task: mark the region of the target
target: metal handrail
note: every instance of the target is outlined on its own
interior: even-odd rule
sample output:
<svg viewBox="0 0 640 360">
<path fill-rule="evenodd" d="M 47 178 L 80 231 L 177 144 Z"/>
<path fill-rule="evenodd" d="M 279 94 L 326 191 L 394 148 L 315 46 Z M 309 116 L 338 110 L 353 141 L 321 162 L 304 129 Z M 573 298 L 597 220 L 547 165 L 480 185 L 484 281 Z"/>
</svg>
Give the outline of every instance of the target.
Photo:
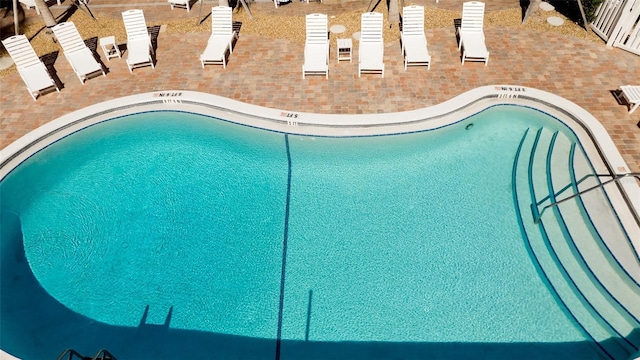
<svg viewBox="0 0 640 360">
<path fill-rule="evenodd" d="M 616 182 L 623 178 L 630 176 L 634 177 L 640 180 L 640 173 L 626 173 L 621 175 L 615 174 L 617 175 L 610 175 L 606 174 L 598 175 L 596 176 L 613 176 L 613 178 L 607 181 L 592 187 L 579 192 L 561 200 L 557 201 L 545 206 L 538 214 L 538 215 L 534 220 L 534 224 L 538 224 L 540 221 L 544 211 L 551 207 L 556 206 L 566 201 L 586 193 L 598 188 L 602 187 L 607 184 L 612 182 Z"/>
</svg>

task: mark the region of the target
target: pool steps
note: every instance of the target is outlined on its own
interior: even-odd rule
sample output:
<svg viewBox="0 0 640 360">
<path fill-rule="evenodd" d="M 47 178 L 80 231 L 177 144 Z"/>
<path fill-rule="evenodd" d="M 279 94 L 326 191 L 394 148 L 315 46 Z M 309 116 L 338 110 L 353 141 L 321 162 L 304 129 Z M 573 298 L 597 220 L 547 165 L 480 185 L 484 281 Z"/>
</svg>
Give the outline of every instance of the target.
<svg viewBox="0 0 640 360">
<path fill-rule="evenodd" d="M 559 205 L 553 208 L 556 221 L 551 221 L 552 227 L 556 226 L 555 231 L 559 229 L 562 236 L 550 237 L 556 252 L 560 257 L 563 265 L 567 270 L 574 281 L 581 286 L 582 291 L 587 295 L 587 300 L 602 314 L 610 314 L 605 319 L 623 339 L 634 331 L 639 325 L 638 320 L 631 311 L 640 312 L 636 303 L 640 296 L 637 287 L 630 287 L 626 284 L 615 283 L 614 279 L 619 279 L 613 267 L 595 263 L 589 264 L 577 248 L 576 243 L 586 243 L 596 245 L 600 240 L 597 235 L 589 231 L 585 221 L 581 221 L 582 217 L 580 211 L 568 212 L 563 203 L 563 210 Z M 556 200 L 554 183 L 570 184 L 571 178 L 568 172 L 552 172 L 552 162 L 560 165 L 570 158 L 570 154 L 575 154 L 575 145 L 570 143 L 568 138 L 556 132 L 552 137 L 547 155 L 547 184 L 551 202 Z M 594 269 L 610 269 L 614 271 L 605 272 L 606 277 L 598 277 Z M 620 290 L 617 294 L 613 295 L 602 282 L 609 283 L 610 287 Z M 625 341 L 631 346 L 630 351 L 634 351 L 638 348 L 630 341 Z M 564 141 L 564 146 L 560 146 L 555 142 L 559 139 Z M 571 205 L 573 201 L 567 201 L 566 205 Z M 572 223 L 567 225 L 566 218 Z"/>
<path fill-rule="evenodd" d="M 622 267 L 605 244 L 590 217 L 583 220 L 586 210 L 581 195 L 567 201 L 545 213 L 539 226 L 534 224 L 533 220 L 543 206 L 559 200 L 598 183 L 597 177 L 585 177 L 592 171 L 583 154 L 566 135 L 546 129 L 531 129 L 523 137 L 520 151 L 513 170 L 528 175 L 514 177 L 514 194 L 517 198 L 523 230 L 526 234 L 529 248 L 543 276 L 550 284 L 558 299 L 565 307 L 568 313 L 597 345 L 605 358 L 624 359 L 637 352 L 640 344 L 639 333 L 640 304 L 639 297 L 640 288 L 635 280 Z"/>
<path fill-rule="evenodd" d="M 598 277 L 591 270 L 580 253 L 576 250 L 575 241 L 594 244 L 601 243 L 602 240 L 597 233 L 584 232 L 576 236 L 572 236 L 568 229 L 575 230 L 585 226 L 586 222 L 579 212 L 575 213 L 568 212 L 566 206 L 576 200 L 564 203 L 560 206 L 554 207 L 551 221 L 543 222 L 542 226 L 548 227 L 555 236 L 549 236 L 550 245 L 558 255 L 561 266 L 565 268 L 572 281 L 577 284 L 580 291 L 585 294 L 586 301 L 601 315 L 603 319 L 623 341 L 621 342 L 631 353 L 638 349 L 627 337 L 639 326 L 637 318 L 630 315 L 629 308 L 633 309 L 636 313 L 640 312 L 636 304 L 638 297 L 638 288 L 625 286 L 618 288 L 623 291 L 614 296 L 606 289 Z M 546 171 L 541 173 L 546 175 L 547 193 L 550 197 L 549 201 L 554 202 L 556 190 L 553 184 L 553 179 L 559 179 L 562 187 L 572 182 L 567 170 L 572 162 L 567 163 L 567 159 L 571 159 L 569 155 L 575 155 L 575 149 L 567 137 L 557 132 L 550 136 L 546 157 L 543 148 L 536 152 L 541 163 L 546 163 Z M 601 269 L 612 269 L 611 264 L 603 263 L 594 265 Z M 619 303 L 621 299 L 626 300 L 627 308 Z M 585 166 L 582 171 L 594 171 L 589 167 Z M 603 279 L 607 283 L 611 283 L 610 279 Z M 565 223 L 565 218 L 570 220 L 569 224 Z M 544 184 L 544 180 L 540 179 L 540 184 Z M 573 194 L 565 193 L 565 197 Z M 611 219 L 614 224 L 617 219 Z M 543 186 L 542 194 L 545 194 Z"/>
<path fill-rule="evenodd" d="M 617 342 L 607 342 L 612 338 L 618 338 L 610 327 L 597 313 L 578 290 L 560 263 L 548 240 L 547 230 L 534 224 L 530 215 L 536 216 L 535 209 L 533 215 L 528 211 L 532 199 L 539 199 L 545 196 L 539 193 L 536 197 L 533 174 L 544 174 L 546 166 L 543 161 L 535 161 L 536 149 L 545 135 L 539 129 L 534 135 L 530 145 L 526 148 L 520 156 L 520 164 L 518 171 L 523 172 L 528 176 L 521 176 L 516 178 L 529 179 L 519 183 L 516 191 L 523 194 L 518 205 L 522 210 L 522 219 L 529 243 L 534 257 L 538 263 L 542 274 L 552 286 L 558 299 L 564 306 L 568 313 L 584 332 L 587 338 L 591 338 L 604 358 L 621 358 L 630 352 Z M 540 186 L 538 191 L 544 190 L 544 186 Z M 528 192 L 529 196 L 523 195 Z"/>
<path fill-rule="evenodd" d="M 587 203 L 602 203 L 608 201 L 605 194 L 602 190 L 587 192 L 576 199 L 582 213 L 591 220 L 588 224 L 591 225 L 590 230 L 598 235 L 603 240 L 602 245 L 607 254 L 613 254 L 613 259 L 622 270 L 635 284 L 636 286 L 640 286 L 640 258 L 629 242 L 611 242 L 615 239 L 621 239 L 628 235 L 623 228 L 619 226 L 618 218 L 611 212 L 591 214 L 587 211 Z M 573 172 L 571 173 L 574 186 L 574 192 L 583 191 L 594 184 L 598 183 L 595 178 L 593 183 L 579 183 L 575 180 L 579 176 Z M 581 161 L 586 163 L 585 157 L 575 157 L 576 162 Z M 615 184 L 609 184 L 604 186 L 615 187 Z M 578 165 L 573 168 L 580 168 L 582 165 Z M 600 234 L 606 234 L 606 236 L 600 236 Z"/>
<path fill-rule="evenodd" d="M 562 281 L 551 281 L 551 279 L 563 279 L 557 267 L 553 266 L 553 260 L 550 253 L 545 247 L 541 233 L 537 231 L 533 223 L 525 220 L 529 218 L 529 208 L 527 204 L 531 197 L 529 193 L 531 180 L 519 173 L 527 173 L 530 162 L 529 155 L 533 153 L 532 150 L 535 138 L 540 135 L 526 136 L 534 129 L 529 129 L 522 138 L 514 163 L 512 178 L 513 182 L 513 191 L 515 206 L 525 245 L 541 279 L 552 292 L 558 302 L 560 307 L 565 309 L 568 318 L 574 321 L 586 338 L 592 340 L 595 348 L 604 358 L 610 358 L 605 348 L 599 343 L 607 338 L 607 333 L 589 312 L 582 307 L 580 300 L 566 283 Z"/>
</svg>

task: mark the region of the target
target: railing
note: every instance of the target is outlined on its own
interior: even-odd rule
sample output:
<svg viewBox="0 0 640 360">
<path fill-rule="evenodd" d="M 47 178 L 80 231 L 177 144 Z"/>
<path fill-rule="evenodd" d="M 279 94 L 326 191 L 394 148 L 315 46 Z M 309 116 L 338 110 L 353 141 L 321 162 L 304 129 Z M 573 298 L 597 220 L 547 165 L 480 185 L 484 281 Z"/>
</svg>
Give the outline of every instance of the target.
<svg viewBox="0 0 640 360">
<path fill-rule="evenodd" d="M 100 350 L 92 357 L 86 357 L 82 355 L 73 349 L 65 349 L 57 359 L 58 360 L 72 360 L 76 359 L 83 360 L 116 360 L 116 358 L 109 352 L 105 349 Z"/>
<path fill-rule="evenodd" d="M 628 173 L 620 175 L 598 174 L 594 175 L 599 177 L 604 176 L 613 176 L 613 178 L 607 181 L 592 187 L 579 192 L 561 200 L 557 201 L 545 206 L 538 214 L 534 219 L 534 223 L 537 224 L 539 223 L 544 212 L 547 209 L 558 205 L 566 201 L 574 198 L 601 187 L 608 184 L 612 182 L 616 182 L 626 177 L 631 176 L 636 178 L 640 181 L 640 173 Z"/>
</svg>

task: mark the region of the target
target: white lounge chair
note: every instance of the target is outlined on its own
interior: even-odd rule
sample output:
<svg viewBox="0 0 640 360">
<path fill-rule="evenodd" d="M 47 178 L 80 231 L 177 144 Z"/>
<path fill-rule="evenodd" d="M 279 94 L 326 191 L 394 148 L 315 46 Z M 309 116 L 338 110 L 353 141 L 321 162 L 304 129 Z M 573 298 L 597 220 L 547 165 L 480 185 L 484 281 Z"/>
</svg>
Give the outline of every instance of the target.
<svg viewBox="0 0 640 360">
<path fill-rule="evenodd" d="M 227 50 L 232 55 L 233 47 L 233 40 L 237 37 L 237 33 L 233 30 L 232 13 L 231 7 L 223 6 L 212 7 L 212 32 L 204 51 L 200 56 L 200 60 L 203 68 L 208 64 L 221 64 L 226 69 L 226 64 Z"/>
<path fill-rule="evenodd" d="M 16 35 L 1 41 L 16 65 L 18 71 L 34 101 L 43 93 L 54 89 L 59 92 L 59 89 L 49 74 L 44 64 L 38 57 L 25 35 Z"/>
<path fill-rule="evenodd" d="M 426 66 L 430 69 L 431 58 L 428 52 L 426 36 L 424 30 L 424 6 L 408 6 L 403 8 L 401 39 L 402 52 L 404 56 L 406 71 L 408 66 L 417 65 L 422 65 Z"/>
<path fill-rule="evenodd" d="M 19 2 L 23 4 L 28 9 L 34 8 L 35 9 L 37 14 L 40 15 L 40 10 L 37 6 L 35 0 L 19 0 Z M 57 0 L 57 5 L 61 5 L 61 0 Z"/>
<path fill-rule="evenodd" d="M 274 0 L 275 8 L 278 8 L 279 5 L 283 3 L 289 3 L 293 0 Z"/>
<path fill-rule="evenodd" d="M 381 13 L 373 12 L 361 14 L 361 32 L 359 46 L 359 59 L 358 74 L 360 78 L 362 73 L 380 73 L 384 78 L 384 64 L 383 60 L 384 52 L 384 44 L 382 32 L 383 17 Z"/>
<path fill-rule="evenodd" d="M 19 2 L 23 4 L 28 9 L 34 8 L 35 9 L 37 14 L 40 15 L 40 11 L 36 4 L 35 0 L 19 0 Z"/>
<path fill-rule="evenodd" d="M 184 8 L 189 12 L 191 7 L 191 0 L 168 0 L 169 3 L 171 7 L 171 9 L 172 11 L 175 7 Z M 200 1 L 202 0 L 198 0 Z"/>
<path fill-rule="evenodd" d="M 461 24 L 457 31 L 459 38 L 459 43 L 458 50 L 463 49 L 462 60 L 462 65 L 465 61 L 481 61 L 485 62 L 485 66 L 488 64 L 489 52 L 486 47 L 483 29 L 483 23 L 485 4 L 477 1 L 463 2 L 463 8 Z"/>
<path fill-rule="evenodd" d="M 633 113 L 640 105 L 640 86 L 624 85 L 626 86 L 620 86 L 620 89 L 624 98 L 625 98 L 629 105 L 629 114 Z"/>
<path fill-rule="evenodd" d="M 143 12 L 144 11 L 135 9 L 136 10 L 129 10 L 122 13 L 123 20 L 127 36 L 127 57 L 126 62 L 131 73 L 134 68 L 148 66 L 155 68 L 153 59 L 151 55 L 153 53 L 153 49 L 151 41 L 151 37 L 149 34 Z"/>
<path fill-rule="evenodd" d="M 304 63 L 302 67 L 302 75 L 304 80 L 306 75 L 317 74 L 324 74 L 327 79 L 328 77 L 329 43 L 328 30 L 328 19 L 326 14 L 320 14 L 316 13 L 306 15 L 306 36 L 304 52 Z"/>
<path fill-rule="evenodd" d="M 61 46 L 63 50 L 65 57 L 68 61 L 83 85 L 88 78 L 100 73 L 104 76 L 106 76 L 103 68 L 96 60 L 92 51 L 86 45 L 79 33 L 73 22 L 64 22 L 58 24 L 52 28 L 54 34 Z"/>
</svg>

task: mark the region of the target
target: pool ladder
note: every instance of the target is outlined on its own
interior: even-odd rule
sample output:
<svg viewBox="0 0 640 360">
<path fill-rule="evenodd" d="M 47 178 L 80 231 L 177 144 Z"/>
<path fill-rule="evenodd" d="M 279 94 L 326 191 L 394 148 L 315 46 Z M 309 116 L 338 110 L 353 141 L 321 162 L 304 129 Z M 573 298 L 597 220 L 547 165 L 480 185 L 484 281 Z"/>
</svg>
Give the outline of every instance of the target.
<svg viewBox="0 0 640 360">
<path fill-rule="evenodd" d="M 73 359 L 80 360 L 117 360 L 114 356 L 105 349 L 100 350 L 92 357 L 86 357 L 82 355 L 73 349 L 65 349 L 57 359 L 58 360 L 75 360 Z"/>
<path fill-rule="evenodd" d="M 612 175 L 606 174 L 595 174 L 594 176 L 602 177 L 605 176 L 614 177 L 609 180 L 574 194 L 561 200 L 552 203 L 545 206 L 538 214 L 534 219 L 534 223 L 537 224 L 539 223 L 544 212 L 547 209 L 558 205 L 566 201 L 574 198 L 596 189 L 603 187 L 603 186 L 612 182 L 617 182 L 622 179 L 630 176 L 640 180 L 640 173 L 627 173 L 623 174 Z"/>
</svg>

